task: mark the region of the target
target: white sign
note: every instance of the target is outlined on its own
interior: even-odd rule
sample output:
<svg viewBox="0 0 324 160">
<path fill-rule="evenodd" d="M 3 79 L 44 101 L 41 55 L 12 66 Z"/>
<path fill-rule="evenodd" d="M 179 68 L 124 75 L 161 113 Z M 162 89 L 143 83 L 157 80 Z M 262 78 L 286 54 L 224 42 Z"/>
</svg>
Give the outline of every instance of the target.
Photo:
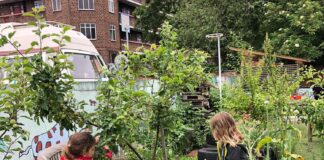
<svg viewBox="0 0 324 160">
<path fill-rule="evenodd" d="M 125 13 L 121 13 L 121 21 L 122 31 L 124 32 L 128 32 L 129 34 L 130 30 L 130 19 L 129 14 Z"/>
</svg>

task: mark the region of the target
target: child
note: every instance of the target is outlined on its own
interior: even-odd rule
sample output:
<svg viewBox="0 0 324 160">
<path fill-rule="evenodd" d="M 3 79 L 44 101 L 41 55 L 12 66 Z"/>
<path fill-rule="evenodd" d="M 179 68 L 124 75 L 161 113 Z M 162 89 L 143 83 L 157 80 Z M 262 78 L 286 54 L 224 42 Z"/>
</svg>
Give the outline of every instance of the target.
<svg viewBox="0 0 324 160">
<path fill-rule="evenodd" d="M 236 127 L 235 121 L 234 120 L 231 115 L 225 112 L 220 112 L 211 118 L 210 123 L 210 127 L 214 138 L 217 142 L 218 160 L 248 160 L 248 154 L 247 150 L 244 145 L 240 144 L 243 140 L 243 137 Z"/>
<path fill-rule="evenodd" d="M 78 132 L 80 133 L 76 133 L 71 136 L 70 137 L 68 143 L 63 150 L 60 160 L 93 160 L 93 156 L 95 152 L 96 140 L 97 142 L 96 138 L 91 135 L 90 132 Z M 111 160 L 112 156 L 112 152 L 110 150 L 105 156 Z"/>
</svg>

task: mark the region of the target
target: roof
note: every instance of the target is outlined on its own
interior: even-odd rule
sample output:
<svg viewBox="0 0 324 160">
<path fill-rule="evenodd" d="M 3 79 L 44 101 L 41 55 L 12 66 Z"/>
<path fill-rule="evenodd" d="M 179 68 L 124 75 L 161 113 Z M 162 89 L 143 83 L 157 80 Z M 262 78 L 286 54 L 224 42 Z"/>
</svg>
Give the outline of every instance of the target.
<svg viewBox="0 0 324 160">
<path fill-rule="evenodd" d="M 241 49 L 239 48 L 229 47 L 230 50 L 242 53 L 244 55 L 249 56 L 250 54 L 260 56 L 264 56 L 265 54 L 265 53 L 257 51 L 253 51 Z M 274 57 L 275 57 L 288 60 L 294 61 L 298 63 L 306 63 L 311 62 L 310 60 L 294 57 L 288 56 L 277 54 L 275 52 Z"/>
<path fill-rule="evenodd" d="M 39 37 L 32 31 L 37 28 L 23 23 L 5 23 L 0 25 L 0 34 L 4 35 L 8 35 L 8 33 L 15 31 L 15 35 L 12 37 L 12 41 L 17 41 L 20 45 L 19 49 L 22 53 L 26 50 L 31 46 L 31 42 L 35 41 L 39 43 Z M 46 46 L 50 47 L 54 49 L 66 49 L 77 50 L 91 53 L 98 54 L 98 52 L 94 46 L 88 38 L 81 33 L 74 30 L 70 30 L 65 33 L 71 38 L 71 42 L 65 42 L 65 46 L 61 47 L 57 44 L 52 41 L 55 37 L 46 38 L 42 42 L 42 47 Z M 46 34 L 59 33 L 62 31 L 62 28 L 54 26 L 50 24 L 42 30 L 42 35 Z M 16 50 L 12 45 L 6 44 L 0 48 L 0 56 L 8 55 Z M 33 52 L 39 51 L 39 47 L 38 45 L 34 47 Z"/>
</svg>

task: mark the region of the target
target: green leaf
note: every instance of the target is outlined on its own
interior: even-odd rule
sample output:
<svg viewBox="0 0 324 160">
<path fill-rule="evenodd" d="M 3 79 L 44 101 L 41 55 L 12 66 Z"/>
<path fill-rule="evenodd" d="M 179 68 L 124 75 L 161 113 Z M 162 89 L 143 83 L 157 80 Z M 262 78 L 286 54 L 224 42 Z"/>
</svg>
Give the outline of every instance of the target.
<svg viewBox="0 0 324 160">
<path fill-rule="evenodd" d="M 5 135 L 3 138 L 4 141 L 7 142 L 11 142 L 12 140 L 10 136 L 9 135 Z"/>
<path fill-rule="evenodd" d="M 17 152 L 22 150 L 21 149 L 21 148 L 14 148 L 10 150 L 15 151 Z"/>
<path fill-rule="evenodd" d="M 30 53 L 30 51 L 34 48 L 32 47 L 28 48 L 27 48 L 24 53 L 26 54 Z"/>
<path fill-rule="evenodd" d="M 15 35 L 16 31 L 12 32 L 11 31 L 8 35 L 9 40 L 10 39 Z"/>
<path fill-rule="evenodd" d="M 39 12 L 41 12 L 45 11 L 45 6 L 40 6 L 38 9 Z"/>
<path fill-rule="evenodd" d="M 33 7 L 32 10 L 32 11 L 37 13 L 38 12 L 37 8 Z"/>
<path fill-rule="evenodd" d="M 69 26 L 64 26 L 63 29 L 63 33 L 65 33 L 70 30 L 71 30 L 71 27 Z"/>
<path fill-rule="evenodd" d="M 33 47 L 37 45 L 39 45 L 39 43 L 35 41 L 31 42 L 31 44 L 32 48 Z"/>
<path fill-rule="evenodd" d="M 63 36 L 63 39 L 67 41 L 67 42 L 71 42 L 71 37 L 69 36 Z"/>
<path fill-rule="evenodd" d="M 257 156 L 260 157 L 262 156 L 260 152 L 260 150 L 265 144 L 270 143 L 272 142 L 272 138 L 267 136 L 268 137 L 265 137 L 259 141 L 256 148 L 255 148 Z"/>
<path fill-rule="evenodd" d="M 57 39 L 53 39 L 52 41 L 59 45 L 60 45 L 60 41 Z"/>
<path fill-rule="evenodd" d="M 34 16 L 36 15 L 31 12 L 27 12 L 23 13 L 23 16 L 30 17 L 36 17 Z M 33 24 L 36 22 L 29 22 Z M 29 23 L 28 22 L 28 24 L 29 24 Z"/>
<path fill-rule="evenodd" d="M 51 36 L 49 34 L 45 34 L 44 35 L 43 34 L 41 38 L 43 39 L 45 39 Z"/>
</svg>

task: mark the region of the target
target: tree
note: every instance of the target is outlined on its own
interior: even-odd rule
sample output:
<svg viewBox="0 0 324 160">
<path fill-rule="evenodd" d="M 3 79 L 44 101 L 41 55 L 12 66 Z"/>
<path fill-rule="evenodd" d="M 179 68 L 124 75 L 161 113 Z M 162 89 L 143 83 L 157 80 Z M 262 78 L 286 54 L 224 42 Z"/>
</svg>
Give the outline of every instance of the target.
<svg viewBox="0 0 324 160">
<path fill-rule="evenodd" d="M 252 47 L 256 50 L 262 50 L 263 37 L 268 33 L 273 42 L 274 52 L 287 55 L 320 61 L 323 56 L 323 21 L 323 4 L 318 0 L 304 0 L 284 1 L 270 0 L 272 1 L 256 0 L 231 0 L 227 1 L 215 0 L 210 1 L 206 0 L 197 1 L 191 0 L 182 0 L 173 5 L 172 11 L 164 10 L 163 15 L 169 12 L 172 16 L 161 16 L 156 20 L 152 20 L 156 17 L 155 13 L 160 13 L 160 8 L 164 8 L 167 3 L 150 3 L 146 6 L 140 8 L 141 12 L 138 12 L 140 26 L 145 26 L 145 30 L 151 30 L 153 26 L 158 29 L 164 20 L 169 20 L 173 26 L 177 29 L 179 45 L 183 47 L 202 49 L 217 59 L 212 53 L 216 53 L 216 42 L 211 42 L 204 37 L 208 34 L 218 32 L 224 33 L 224 37 L 221 41 L 224 65 L 224 69 L 231 69 L 239 67 L 239 56 L 228 51 L 227 46 L 248 48 Z"/>
<path fill-rule="evenodd" d="M 142 12 L 138 12 L 139 20 L 139 24 L 145 21 L 146 26 L 148 30 L 153 26 L 159 27 L 162 21 L 168 19 L 171 23 L 177 29 L 179 46 L 193 48 L 198 48 L 210 53 L 211 57 L 217 62 L 217 56 L 212 53 L 216 53 L 216 42 L 208 40 L 205 36 L 208 34 L 218 32 L 224 33 L 225 38 L 222 38 L 222 52 L 225 63 L 223 67 L 226 69 L 231 69 L 239 67 L 238 59 L 239 59 L 237 55 L 230 53 L 225 49 L 227 45 L 240 47 L 242 43 L 246 45 L 250 44 L 256 47 L 262 46 L 262 41 L 264 34 L 259 32 L 262 17 L 263 7 L 263 1 L 255 1 L 249 2 L 243 1 L 224 1 L 214 0 L 210 1 L 204 0 L 200 1 L 188 0 L 177 1 L 176 8 L 172 10 L 173 12 L 169 12 L 172 16 L 162 18 L 158 24 L 156 21 L 146 21 L 148 17 L 142 16 Z M 155 18 L 154 12 L 149 9 L 155 5 L 161 5 L 155 8 L 164 8 L 163 4 L 149 4 L 148 7 L 144 7 L 140 10 L 145 10 L 147 15 L 153 14 L 151 18 Z"/>
<path fill-rule="evenodd" d="M 168 145 L 166 140 L 168 133 L 172 133 L 172 129 L 180 130 L 178 122 L 180 117 L 175 116 L 176 112 L 175 97 L 179 97 L 182 92 L 188 90 L 193 91 L 200 83 L 206 79 L 203 64 L 207 57 L 205 52 L 189 49 L 191 50 L 180 48 L 176 42 L 177 36 L 169 24 L 165 23 L 162 27 L 161 35 L 162 39 L 159 46 L 152 45 L 150 49 L 142 49 L 143 54 L 134 53 L 129 51 L 127 53 L 128 61 L 123 63 L 128 67 L 121 66 L 123 69 L 113 72 L 108 72 L 109 81 L 101 83 L 99 95 L 99 105 L 95 112 L 94 121 L 102 129 L 101 136 L 106 138 L 108 142 L 122 146 L 128 146 L 135 152 L 138 158 L 142 157 L 131 144 L 139 145 L 152 152 L 152 159 L 156 159 L 157 146 L 161 146 L 163 153 L 163 159 L 167 160 L 168 154 L 167 149 Z M 135 82 L 141 77 L 145 79 L 150 78 L 148 82 L 141 85 Z M 150 92 L 144 92 L 148 88 L 152 88 Z M 153 89 L 155 85 L 159 85 L 158 89 Z"/>
<path fill-rule="evenodd" d="M 137 22 L 137 27 L 141 28 L 145 35 L 146 39 L 152 42 L 158 42 L 161 38 L 158 34 L 164 21 L 173 16 L 171 15 L 177 11 L 178 5 L 181 0 L 146 0 L 145 5 L 136 8 L 135 13 L 134 13 L 138 19 Z"/>
<path fill-rule="evenodd" d="M 323 23 L 324 19 L 324 9 L 322 1 L 314 0 L 295 0 L 291 1 L 287 1 L 269 2 L 265 4 L 265 18 L 263 22 L 264 27 L 264 31 L 270 33 L 270 37 L 272 41 L 275 51 L 282 54 L 309 59 L 313 60 L 322 56 L 324 52 L 324 39 L 322 35 L 324 34 L 324 27 Z"/>
</svg>

